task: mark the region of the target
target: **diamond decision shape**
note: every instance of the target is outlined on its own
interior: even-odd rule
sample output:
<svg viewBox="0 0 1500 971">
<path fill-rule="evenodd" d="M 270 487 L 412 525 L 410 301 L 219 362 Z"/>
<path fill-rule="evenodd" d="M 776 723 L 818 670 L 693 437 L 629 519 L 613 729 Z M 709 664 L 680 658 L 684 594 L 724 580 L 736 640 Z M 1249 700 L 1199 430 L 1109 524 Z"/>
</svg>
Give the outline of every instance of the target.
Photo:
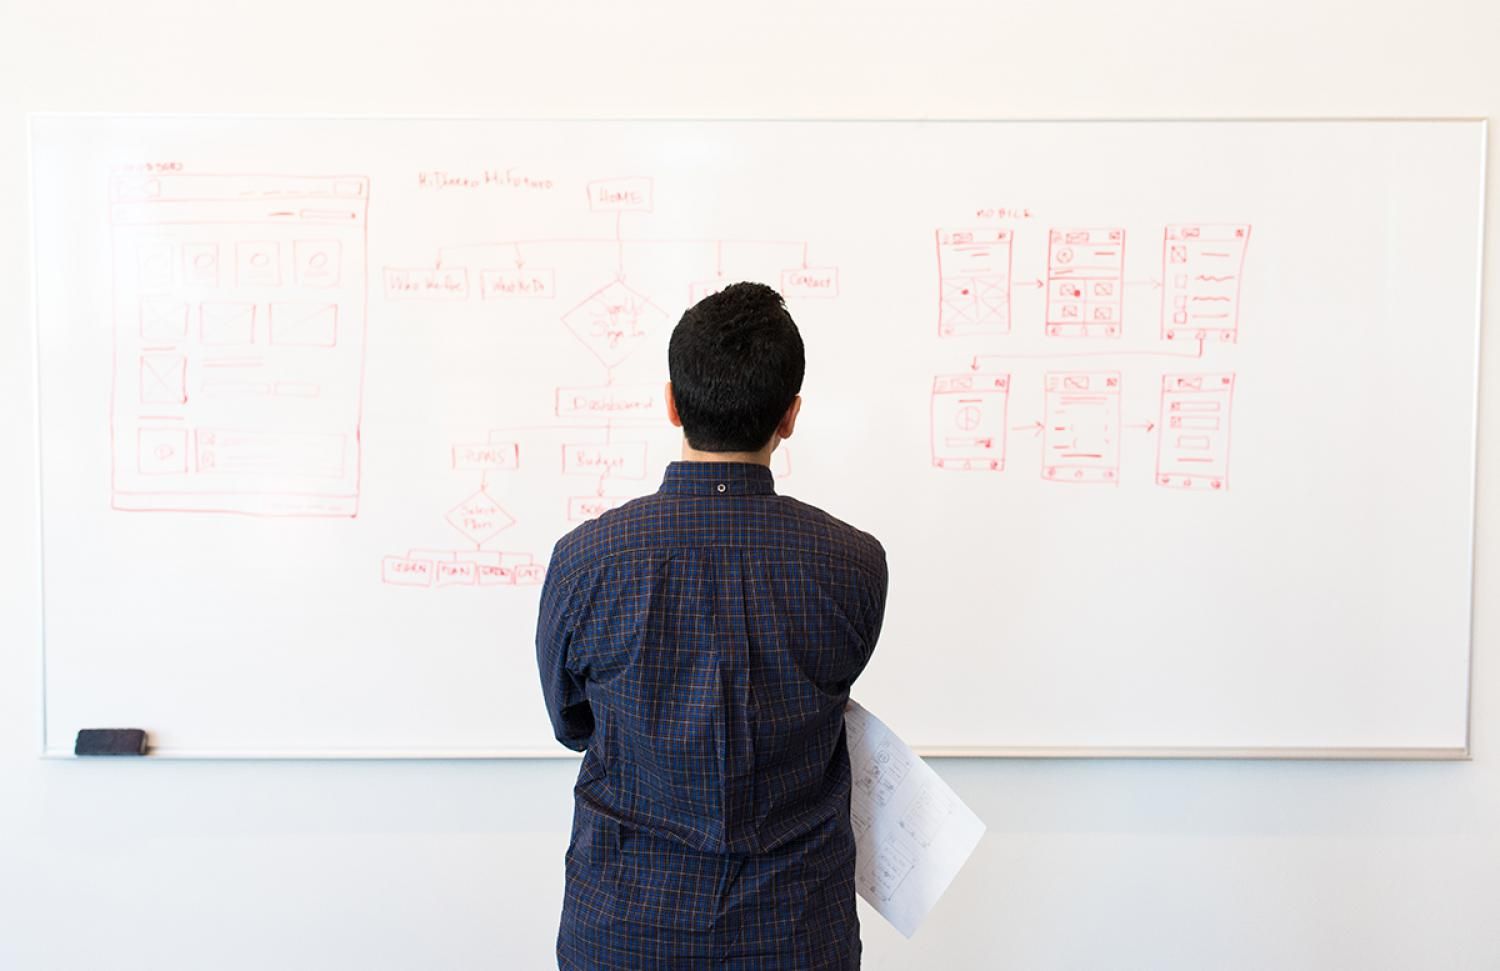
<svg viewBox="0 0 1500 971">
<path fill-rule="evenodd" d="M 498 503 L 481 489 L 466 499 L 447 514 L 446 518 L 449 523 L 477 544 L 481 544 L 517 522 Z"/>
<path fill-rule="evenodd" d="M 564 315 L 562 319 L 569 328 L 607 367 L 614 367 L 623 361 L 641 345 L 650 332 L 666 323 L 666 315 L 647 298 L 615 280 L 596 292 Z"/>
</svg>

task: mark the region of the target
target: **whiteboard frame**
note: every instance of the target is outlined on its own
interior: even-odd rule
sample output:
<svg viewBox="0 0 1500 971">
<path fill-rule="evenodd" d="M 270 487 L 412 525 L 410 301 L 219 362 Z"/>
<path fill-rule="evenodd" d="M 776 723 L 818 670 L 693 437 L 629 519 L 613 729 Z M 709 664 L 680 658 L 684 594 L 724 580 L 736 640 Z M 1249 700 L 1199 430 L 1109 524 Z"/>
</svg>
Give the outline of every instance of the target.
<svg viewBox="0 0 1500 971">
<path fill-rule="evenodd" d="M 1211 747 L 986 747 L 914 746 L 916 753 L 926 759 L 989 759 L 1062 761 L 1118 760 L 1301 761 L 1473 761 L 1468 748 Z M 582 758 L 578 753 L 527 749 L 426 750 L 417 748 L 406 752 L 372 749 L 253 750 L 151 749 L 140 761 L 530 761 L 548 760 L 576 762 Z M 64 748 L 45 749 L 39 757 L 50 760 L 75 760 L 79 758 Z"/>
<path fill-rule="evenodd" d="M 1476 574 L 1479 457 L 1488 207 L 1489 117 L 1459 115 L 1423 116 L 1087 117 L 981 118 L 919 117 L 603 117 L 590 115 L 558 117 L 408 114 L 250 113 L 66 112 L 48 111 L 26 113 L 30 306 L 34 346 L 32 357 L 36 507 L 39 724 L 39 759 L 76 760 L 70 749 L 49 743 L 47 711 L 46 558 L 42 448 L 41 328 L 35 197 L 35 122 L 39 119 L 201 120 L 454 121 L 690 124 L 703 123 L 760 124 L 1052 124 L 1478 124 L 1481 136 L 1479 159 L 1479 208 L 1475 296 L 1472 434 L 1468 459 L 1469 615 L 1466 661 L 1464 744 L 1459 747 L 1166 747 L 915 746 L 920 757 L 948 759 L 1107 760 L 1472 761 L 1473 715 L 1474 616 L 1478 593 Z M 149 750 L 145 760 L 190 761 L 320 761 L 579 760 L 577 753 L 533 748 L 499 749 L 334 749 L 224 750 L 169 747 Z"/>
</svg>

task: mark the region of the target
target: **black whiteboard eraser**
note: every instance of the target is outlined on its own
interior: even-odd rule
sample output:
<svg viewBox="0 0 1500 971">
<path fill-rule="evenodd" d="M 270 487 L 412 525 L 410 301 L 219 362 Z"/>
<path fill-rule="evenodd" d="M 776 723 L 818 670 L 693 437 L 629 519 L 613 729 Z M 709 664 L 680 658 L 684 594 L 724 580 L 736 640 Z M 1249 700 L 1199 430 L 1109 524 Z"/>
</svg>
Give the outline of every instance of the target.
<svg viewBox="0 0 1500 971">
<path fill-rule="evenodd" d="M 142 756 L 146 754 L 147 748 L 146 732 L 140 729 L 84 729 L 79 731 L 76 739 L 74 754 L 78 756 Z"/>
</svg>

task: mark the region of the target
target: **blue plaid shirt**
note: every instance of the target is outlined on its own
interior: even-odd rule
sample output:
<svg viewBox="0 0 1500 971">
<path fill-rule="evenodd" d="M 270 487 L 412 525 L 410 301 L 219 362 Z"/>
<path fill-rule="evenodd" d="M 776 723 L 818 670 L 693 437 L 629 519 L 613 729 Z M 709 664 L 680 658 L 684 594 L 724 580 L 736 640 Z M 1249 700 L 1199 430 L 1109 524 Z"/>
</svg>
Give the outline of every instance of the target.
<svg viewBox="0 0 1500 971">
<path fill-rule="evenodd" d="M 557 542 L 543 587 L 536 646 L 546 704 L 558 740 L 586 753 L 577 779 L 558 958 L 563 969 L 731 969 L 735 971 L 816 971 L 858 968 L 860 949 L 854 899 L 854 844 L 849 822 L 850 771 L 842 718 L 851 684 L 869 660 L 882 623 L 887 584 L 884 550 L 875 539 L 802 502 L 776 495 L 770 470 L 756 464 L 674 462 L 659 489 L 575 529 Z"/>
</svg>

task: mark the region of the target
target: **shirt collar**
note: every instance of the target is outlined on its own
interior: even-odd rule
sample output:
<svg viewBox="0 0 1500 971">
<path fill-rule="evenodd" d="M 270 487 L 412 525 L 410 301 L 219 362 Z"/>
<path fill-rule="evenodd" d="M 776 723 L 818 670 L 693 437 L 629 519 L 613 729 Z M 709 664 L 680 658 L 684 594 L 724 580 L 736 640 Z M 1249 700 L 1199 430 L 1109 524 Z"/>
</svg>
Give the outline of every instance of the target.
<svg viewBox="0 0 1500 971">
<path fill-rule="evenodd" d="M 769 495 L 775 494 L 774 478 L 769 468 L 756 463 L 738 462 L 700 462 L 674 461 L 667 466 L 660 491 L 665 494 L 694 496 Z"/>
</svg>

